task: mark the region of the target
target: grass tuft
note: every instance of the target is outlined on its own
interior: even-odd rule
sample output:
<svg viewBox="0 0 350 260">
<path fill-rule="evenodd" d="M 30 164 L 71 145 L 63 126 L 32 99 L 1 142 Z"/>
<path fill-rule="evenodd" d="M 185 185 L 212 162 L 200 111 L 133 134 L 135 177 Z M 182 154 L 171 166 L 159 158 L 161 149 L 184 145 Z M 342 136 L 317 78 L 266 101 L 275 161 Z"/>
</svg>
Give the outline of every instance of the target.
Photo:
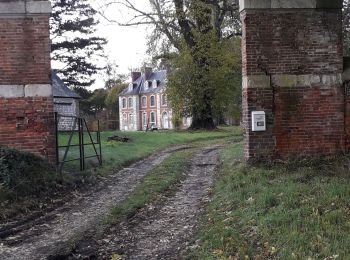
<svg viewBox="0 0 350 260">
<path fill-rule="evenodd" d="M 350 179 L 348 159 L 345 155 L 334 158 L 318 160 L 314 159 L 296 163 L 290 162 L 272 165 L 246 166 L 242 161 L 242 146 L 235 144 L 221 154 L 222 164 L 220 170 L 220 177 L 213 192 L 213 198 L 203 219 L 199 236 L 199 246 L 191 254 L 191 258 L 200 259 L 340 259 L 346 259 L 350 254 L 350 209 L 349 205 L 350 197 Z"/>
<path fill-rule="evenodd" d="M 191 165 L 191 160 L 194 150 L 187 150 L 185 151 L 178 151 L 165 160 L 158 166 L 151 170 L 143 180 L 128 197 L 128 198 L 119 205 L 113 208 L 110 215 L 107 220 L 107 223 L 113 223 L 126 216 L 133 216 L 139 209 L 144 208 L 148 204 L 160 200 L 160 195 L 170 191 L 182 180 L 183 180 Z"/>
</svg>

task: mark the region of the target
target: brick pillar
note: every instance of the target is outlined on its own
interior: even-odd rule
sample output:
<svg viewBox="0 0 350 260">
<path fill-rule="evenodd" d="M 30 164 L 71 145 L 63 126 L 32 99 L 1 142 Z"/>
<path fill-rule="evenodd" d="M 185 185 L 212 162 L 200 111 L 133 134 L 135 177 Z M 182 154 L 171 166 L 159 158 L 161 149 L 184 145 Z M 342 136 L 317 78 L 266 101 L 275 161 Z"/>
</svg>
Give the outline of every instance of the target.
<svg viewBox="0 0 350 260">
<path fill-rule="evenodd" d="M 276 156 L 284 158 L 295 155 L 333 154 L 344 150 L 344 90 L 342 84 L 343 59 L 342 36 L 342 0 L 240 0 L 240 8 L 243 27 L 242 47 L 243 71 L 243 117 L 246 138 L 245 153 L 247 159 Z M 262 111 L 266 112 L 267 130 L 260 132 L 252 132 L 251 111 Z"/>
<path fill-rule="evenodd" d="M 0 145 L 12 147 L 23 151 L 27 151 L 49 159 L 51 163 L 55 161 L 55 145 L 54 122 L 52 89 L 50 77 L 51 70 L 50 59 L 50 49 L 49 18 L 51 10 L 51 6 L 49 1 L 0 0 L 0 7 Z"/>
</svg>

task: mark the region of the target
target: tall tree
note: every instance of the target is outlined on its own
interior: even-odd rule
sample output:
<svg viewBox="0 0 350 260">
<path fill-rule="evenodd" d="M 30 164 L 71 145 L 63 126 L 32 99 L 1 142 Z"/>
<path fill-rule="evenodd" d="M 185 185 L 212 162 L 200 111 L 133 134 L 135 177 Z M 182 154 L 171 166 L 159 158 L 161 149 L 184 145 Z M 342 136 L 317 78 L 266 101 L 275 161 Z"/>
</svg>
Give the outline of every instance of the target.
<svg viewBox="0 0 350 260">
<path fill-rule="evenodd" d="M 111 116 L 117 119 L 119 118 L 119 95 L 127 86 L 127 84 L 125 83 L 119 83 L 115 85 L 108 91 L 108 94 L 105 100 L 105 104 L 108 111 Z"/>
<path fill-rule="evenodd" d="M 240 41 L 236 38 L 218 42 L 214 41 L 210 47 L 205 48 L 205 65 L 200 64 L 192 57 L 190 48 L 181 52 L 172 62 L 177 69 L 172 71 L 169 79 L 167 91 L 173 107 L 175 115 L 175 120 L 184 116 L 201 117 L 204 125 L 192 125 L 193 129 L 204 128 L 213 128 L 214 126 L 211 119 L 217 119 L 217 123 L 223 118 L 239 118 L 240 113 L 241 81 L 241 76 Z M 209 39 L 201 39 L 206 42 Z"/>
<path fill-rule="evenodd" d="M 68 86 L 75 87 L 90 87 L 94 82 L 93 75 L 104 69 L 99 60 L 104 56 L 104 46 L 107 42 L 106 39 L 95 36 L 97 26 L 99 22 L 96 18 L 98 12 L 90 5 L 88 0 L 52 0 L 53 10 L 51 18 L 52 52 L 52 59 L 62 65 L 56 70 L 62 79 Z"/>
<path fill-rule="evenodd" d="M 174 103 L 181 103 L 180 98 L 187 101 L 185 109 L 193 119 L 191 128 L 215 128 L 213 119 L 215 115 L 214 108 L 216 100 L 216 96 L 215 84 L 209 84 L 210 80 L 208 76 L 213 67 L 222 64 L 218 61 L 207 55 L 213 51 L 212 46 L 222 41 L 233 37 L 240 34 L 240 23 L 238 17 L 238 0 L 149 0 L 152 10 L 147 12 L 142 8 L 137 6 L 133 0 L 123 0 L 119 2 L 135 13 L 134 17 L 123 25 L 152 25 L 155 27 L 154 34 L 150 36 L 153 55 L 162 58 L 172 58 L 175 52 L 175 57 L 179 57 L 178 61 L 174 61 L 176 65 L 175 74 L 183 80 L 176 80 L 176 76 L 170 78 L 169 84 L 177 87 L 172 88 L 170 97 Z M 176 93 L 176 89 L 182 89 L 183 86 L 187 91 Z M 181 77 L 189 71 L 192 72 L 190 77 Z M 183 74 L 179 74 L 178 71 L 183 71 Z"/>
</svg>

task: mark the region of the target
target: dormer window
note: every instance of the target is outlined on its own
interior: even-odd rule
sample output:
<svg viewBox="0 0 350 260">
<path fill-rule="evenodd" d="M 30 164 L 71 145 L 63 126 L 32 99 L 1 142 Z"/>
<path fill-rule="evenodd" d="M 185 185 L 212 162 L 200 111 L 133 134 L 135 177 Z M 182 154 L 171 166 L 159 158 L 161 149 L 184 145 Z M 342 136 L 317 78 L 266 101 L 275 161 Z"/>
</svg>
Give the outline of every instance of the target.
<svg viewBox="0 0 350 260">
<path fill-rule="evenodd" d="M 147 81 L 148 83 L 148 87 L 151 88 L 152 86 L 152 82 L 151 81 Z"/>
<path fill-rule="evenodd" d="M 128 91 L 131 92 L 133 89 L 133 83 L 130 83 L 128 87 Z"/>
<path fill-rule="evenodd" d="M 158 86 L 158 81 L 157 80 L 153 80 L 152 85 L 153 88 L 157 88 Z"/>
<path fill-rule="evenodd" d="M 144 89 L 147 90 L 148 90 L 149 86 L 148 81 L 145 81 L 144 85 Z"/>
</svg>

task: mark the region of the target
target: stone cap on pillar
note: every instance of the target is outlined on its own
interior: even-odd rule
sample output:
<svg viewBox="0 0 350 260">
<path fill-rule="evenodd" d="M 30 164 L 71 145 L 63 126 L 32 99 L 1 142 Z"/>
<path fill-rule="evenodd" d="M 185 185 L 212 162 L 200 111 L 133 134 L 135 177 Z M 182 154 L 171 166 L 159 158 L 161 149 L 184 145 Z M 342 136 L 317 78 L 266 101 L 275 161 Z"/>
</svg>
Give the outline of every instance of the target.
<svg viewBox="0 0 350 260">
<path fill-rule="evenodd" d="M 0 0 L 0 15 L 21 15 L 25 14 L 29 15 L 42 14 L 50 14 L 52 10 L 50 1 L 39 0 Z"/>
<path fill-rule="evenodd" d="M 341 9 L 343 0 L 239 0 L 240 11 L 248 9 Z"/>
</svg>

